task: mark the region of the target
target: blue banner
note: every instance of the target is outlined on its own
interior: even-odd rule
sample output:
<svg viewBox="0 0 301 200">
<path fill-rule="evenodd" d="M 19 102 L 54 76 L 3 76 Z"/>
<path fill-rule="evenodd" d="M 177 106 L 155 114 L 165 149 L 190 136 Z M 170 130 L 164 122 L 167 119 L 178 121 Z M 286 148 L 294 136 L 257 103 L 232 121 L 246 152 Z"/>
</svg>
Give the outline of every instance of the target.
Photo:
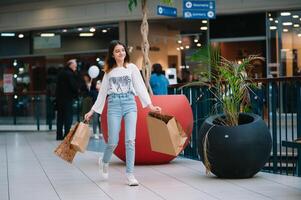
<svg viewBox="0 0 301 200">
<path fill-rule="evenodd" d="M 215 1 L 211 1 L 195 0 L 183 0 L 183 17 L 189 19 L 213 19 L 216 17 L 215 10 Z"/>
<path fill-rule="evenodd" d="M 194 0 L 183 0 L 183 9 L 196 9 L 211 10 L 215 10 L 215 1 L 210 1 Z"/>
<path fill-rule="evenodd" d="M 176 17 L 177 15 L 177 10 L 176 8 L 164 6 L 158 5 L 157 8 L 157 14 L 160 15 L 167 16 Z"/>
</svg>

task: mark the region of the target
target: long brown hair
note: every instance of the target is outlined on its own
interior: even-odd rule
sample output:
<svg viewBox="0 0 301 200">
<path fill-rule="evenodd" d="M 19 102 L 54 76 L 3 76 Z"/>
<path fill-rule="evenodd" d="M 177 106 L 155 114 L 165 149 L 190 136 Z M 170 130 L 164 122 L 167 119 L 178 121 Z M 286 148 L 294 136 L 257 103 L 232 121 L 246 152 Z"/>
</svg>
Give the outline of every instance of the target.
<svg viewBox="0 0 301 200">
<path fill-rule="evenodd" d="M 104 69 L 105 73 L 109 73 L 115 66 L 116 68 L 116 61 L 113 57 L 113 53 L 114 49 L 117 45 L 122 45 L 126 53 L 126 55 L 124 59 L 124 67 L 126 67 L 126 64 L 130 62 L 130 58 L 128 53 L 127 48 L 123 43 L 117 40 L 112 40 L 114 41 L 111 41 L 109 46 L 107 56 L 106 56 Z"/>
</svg>

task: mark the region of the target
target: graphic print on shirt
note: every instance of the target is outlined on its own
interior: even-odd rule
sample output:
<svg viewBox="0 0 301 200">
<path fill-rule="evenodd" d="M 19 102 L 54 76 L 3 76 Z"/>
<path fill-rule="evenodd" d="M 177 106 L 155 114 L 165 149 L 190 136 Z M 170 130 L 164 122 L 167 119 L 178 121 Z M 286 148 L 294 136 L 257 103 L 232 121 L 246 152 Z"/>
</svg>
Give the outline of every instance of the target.
<svg viewBox="0 0 301 200">
<path fill-rule="evenodd" d="M 130 92 L 131 88 L 130 86 L 131 84 L 131 80 L 129 76 L 122 76 L 118 77 L 110 77 L 109 79 L 109 83 L 110 89 L 111 89 L 115 88 L 118 94 L 119 93 L 125 93 Z"/>
</svg>

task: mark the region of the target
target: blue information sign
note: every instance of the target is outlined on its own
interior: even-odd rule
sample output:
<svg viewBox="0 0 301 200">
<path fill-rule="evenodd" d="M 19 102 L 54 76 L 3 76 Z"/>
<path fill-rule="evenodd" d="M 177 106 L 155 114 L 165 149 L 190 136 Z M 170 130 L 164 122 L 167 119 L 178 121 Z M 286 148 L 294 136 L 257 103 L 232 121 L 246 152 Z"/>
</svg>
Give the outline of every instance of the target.
<svg viewBox="0 0 301 200">
<path fill-rule="evenodd" d="M 160 15 L 167 16 L 176 17 L 177 15 L 177 10 L 176 8 L 164 6 L 158 5 L 157 8 L 157 14 Z"/>
<path fill-rule="evenodd" d="M 183 0 L 183 16 L 184 18 L 199 19 L 211 19 L 215 18 L 215 1 L 211 1 L 195 0 Z"/>
</svg>

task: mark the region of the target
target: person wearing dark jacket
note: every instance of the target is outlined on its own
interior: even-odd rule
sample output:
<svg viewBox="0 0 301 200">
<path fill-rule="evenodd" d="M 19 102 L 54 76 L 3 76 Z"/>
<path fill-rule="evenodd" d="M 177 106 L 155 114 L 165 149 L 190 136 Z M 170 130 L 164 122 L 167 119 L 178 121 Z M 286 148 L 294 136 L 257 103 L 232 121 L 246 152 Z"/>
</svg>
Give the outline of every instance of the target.
<svg viewBox="0 0 301 200">
<path fill-rule="evenodd" d="M 77 77 L 75 73 L 77 68 L 77 64 L 75 59 L 70 59 L 67 63 L 66 67 L 60 72 L 57 79 L 56 92 L 57 114 L 57 135 L 56 139 L 58 140 L 62 140 L 68 133 L 72 124 L 73 112 L 73 105 L 74 99 L 78 97 L 79 87 Z M 63 126 L 64 128 L 64 135 L 63 132 Z"/>
</svg>

